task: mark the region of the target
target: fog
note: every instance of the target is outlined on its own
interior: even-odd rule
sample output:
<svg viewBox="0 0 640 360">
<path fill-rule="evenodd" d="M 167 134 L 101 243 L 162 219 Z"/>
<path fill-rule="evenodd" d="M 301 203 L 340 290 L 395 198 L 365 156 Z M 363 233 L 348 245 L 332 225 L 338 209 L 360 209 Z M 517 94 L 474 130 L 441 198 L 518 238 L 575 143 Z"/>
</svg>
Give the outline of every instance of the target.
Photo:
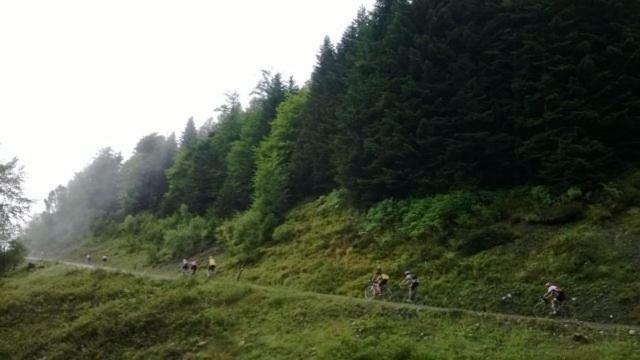
<svg viewBox="0 0 640 360">
<path fill-rule="evenodd" d="M 0 61 L 0 125 L 0 142 L 5 159 L 17 156 L 26 169 L 26 195 L 34 201 L 33 212 L 45 210 L 43 200 L 58 184 L 65 184 L 92 159 L 101 148 L 111 147 L 125 158 L 130 157 L 138 140 L 153 131 L 165 136 L 181 131 L 187 118 L 193 116 L 198 126 L 214 115 L 213 109 L 224 102 L 224 93 L 237 90 L 244 105 L 264 69 L 278 71 L 303 83 L 311 72 L 317 52 L 325 34 L 337 40 L 361 5 L 370 6 L 371 0 L 275 1 L 244 0 L 229 2 L 197 1 L 182 2 L 156 1 L 119 1 L 101 2 L 65 0 L 55 2 L 29 0 L 0 3 L 0 42 L 4 48 Z"/>
</svg>

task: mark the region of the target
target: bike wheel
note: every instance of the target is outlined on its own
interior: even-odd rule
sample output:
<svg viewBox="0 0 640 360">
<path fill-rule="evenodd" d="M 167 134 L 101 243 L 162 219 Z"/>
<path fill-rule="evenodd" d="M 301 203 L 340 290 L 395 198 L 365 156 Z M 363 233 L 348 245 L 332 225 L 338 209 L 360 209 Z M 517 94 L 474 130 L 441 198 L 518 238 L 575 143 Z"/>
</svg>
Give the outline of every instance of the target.
<svg viewBox="0 0 640 360">
<path fill-rule="evenodd" d="M 372 286 L 369 285 L 365 287 L 364 292 L 364 298 L 367 299 L 373 299 L 375 295 L 375 292 Z"/>
<path fill-rule="evenodd" d="M 549 315 L 550 310 L 549 306 L 546 302 L 542 301 L 537 301 L 533 306 L 532 311 L 533 315 L 537 317 L 544 317 Z"/>
<path fill-rule="evenodd" d="M 563 303 L 562 305 L 561 303 L 559 310 L 559 314 L 562 318 L 569 319 L 575 319 L 576 317 L 576 313 L 575 308 L 572 304 L 568 303 Z"/>
</svg>

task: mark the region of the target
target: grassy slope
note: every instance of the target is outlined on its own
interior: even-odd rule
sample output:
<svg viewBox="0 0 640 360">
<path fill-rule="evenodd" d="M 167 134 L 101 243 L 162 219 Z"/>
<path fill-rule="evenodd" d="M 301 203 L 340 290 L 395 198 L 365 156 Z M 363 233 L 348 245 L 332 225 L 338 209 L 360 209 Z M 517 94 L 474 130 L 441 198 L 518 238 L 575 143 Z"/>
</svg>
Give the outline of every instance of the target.
<svg viewBox="0 0 640 360">
<path fill-rule="evenodd" d="M 71 270 L 57 265 L 30 274 L 18 273 L 0 281 L 0 357 L 61 359 L 76 358 L 254 358 L 359 358 L 363 359 L 398 358 L 449 358 L 454 356 L 469 358 L 574 358 L 578 359 L 629 358 L 640 345 L 640 338 L 617 330 L 596 331 L 567 324 L 507 321 L 456 314 L 446 314 L 398 308 L 375 302 L 366 304 L 342 299 L 330 300 L 276 290 L 262 290 L 223 280 L 209 282 L 189 279 L 160 281 L 99 271 Z"/>
<path fill-rule="evenodd" d="M 379 263 L 397 283 L 405 269 L 415 270 L 422 277 L 419 302 L 430 305 L 532 315 L 545 315 L 531 312 L 537 299 L 544 290 L 542 285 L 549 280 L 558 281 L 574 300 L 579 319 L 602 322 L 640 324 L 640 280 L 636 274 L 640 260 L 640 208 L 628 208 L 603 222 L 596 221 L 590 216 L 585 219 L 560 225 L 534 225 L 508 218 L 501 225 L 518 236 L 515 241 L 470 255 L 463 255 L 448 244 L 425 235 L 417 239 L 405 239 L 397 235 L 397 230 L 391 226 L 371 234 L 363 234 L 362 225 L 364 215 L 346 206 L 333 194 L 302 205 L 289 213 L 284 224 L 275 230 L 276 243 L 261 249 L 262 255 L 258 262 L 247 267 L 242 278 L 261 284 L 282 286 L 311 291 L 359 296 L 374 266 Z M 98 244 L 87 245 L 71 253 L 69 259 L 80 261 L 85 251 L 91 251 L 96 259 L 102 252 L 111 255 L 110 265 L 123 268 L 140 269 L 145 266 L 144 254 L 129 254 L 113 240 Z M 219 264 L 220 278 L 236 278 L 238 259 L 229 254 L 213 251 Z M 166 264 L 156 271 L 176 272 L 176 264 Z M 204 261 L 208 251 L 198 256 Z"/>
</svg>

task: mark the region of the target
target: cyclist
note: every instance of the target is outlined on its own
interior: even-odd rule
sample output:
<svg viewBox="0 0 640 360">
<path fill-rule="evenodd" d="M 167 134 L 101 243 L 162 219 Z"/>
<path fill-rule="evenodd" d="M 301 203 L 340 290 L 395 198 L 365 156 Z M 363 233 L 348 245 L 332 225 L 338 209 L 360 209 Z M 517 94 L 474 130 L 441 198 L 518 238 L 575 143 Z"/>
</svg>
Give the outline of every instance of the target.
<svg viewBox="0 0 640 360">
<path fill-rule="evenodd" d="M 189 268 L 189 262 L 186 260 L 188 259 L 184 259 L 183 258 L 181 267 L 183 274 L 186 274 L 188 272 Z"/>
<path fill-rule="evenodd" d="M 190 264 L 191 274 L 194 275 L 195 275 L 198 267 L 197 261 L 196 260 L 192 260 Z"/>
<path fill-rule="evenodd" d="M 413 301 L 417 288 L 419 284 L 418 276 L 410 271 L 406 271 L 404 272 L 405 278 L 401 281 L 400 286 L 407 286 L 408 288 L 408 301 Z"/>
<path fill-rule="evenodd" d="M 102 259 L 103 264 L 107 264 L 106 263 L 108 259 L 106 255 L 104 255 L 103 254 Z"/>
<path fill-rule="evenodd" d="M 91 263 L 91 256 L 90 254 L 86 254 L 85 258 L 85 262 L 87 263 Z"/>
<path fill-rule="evenodd" d="M 559 287 L 555 283 L 548 282 L 544 285 L 547 289 L 546 293 L 541 297 L 546 301 L 551 301 L 552 313 L 550 314 L 554 315 L 558 314 L 558 310 L 561 304 L 566 298 L 564 291 Z"/>
<path fill-rule="evenodd" d="M 374 296 L 378 297 L 382 296 L 388 284 L 389 279 L 389 275 L 382 273 L 382 267 L 378 266 L 371 280 L 373 286 L 374 292 Z"/>
<path fill-rule="evenodd" d="M 211 256 L 209 256 L 208 261 L 207 277 L 209 277 L 214 273 L 216 268 L 216 264 L 215 259 Z"/>
</svg>

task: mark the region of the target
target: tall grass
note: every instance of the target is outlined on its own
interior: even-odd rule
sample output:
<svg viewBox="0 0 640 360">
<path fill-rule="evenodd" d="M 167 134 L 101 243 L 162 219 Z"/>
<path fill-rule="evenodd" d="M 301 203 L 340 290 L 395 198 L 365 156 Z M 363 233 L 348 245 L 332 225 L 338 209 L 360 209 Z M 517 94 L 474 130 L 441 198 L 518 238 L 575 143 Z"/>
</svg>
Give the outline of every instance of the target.
<svg viewBox="0 0 640 360">
<path fill-rule="evenodd" d="M 308 358 L 331 359 L 518 358 L 631 358 L 640 344 L 640 338 L 618 330 L 597 331 L 571 324 L 562 324 L 510 321 L 455 314 L 434 313 L 394 307 L 379 303 L 320 298 L 290 293 L 284 290 L 259 290 L 231 282 L 188 280 L 157 281 L 105 272 L 92 272 L 51 267 L 30 274 L 18 273 L 0 283 L 0 357 L 14 359 L 46 358 L 51 359 L 185 359 L 293 359 Z"/>
</svg>

